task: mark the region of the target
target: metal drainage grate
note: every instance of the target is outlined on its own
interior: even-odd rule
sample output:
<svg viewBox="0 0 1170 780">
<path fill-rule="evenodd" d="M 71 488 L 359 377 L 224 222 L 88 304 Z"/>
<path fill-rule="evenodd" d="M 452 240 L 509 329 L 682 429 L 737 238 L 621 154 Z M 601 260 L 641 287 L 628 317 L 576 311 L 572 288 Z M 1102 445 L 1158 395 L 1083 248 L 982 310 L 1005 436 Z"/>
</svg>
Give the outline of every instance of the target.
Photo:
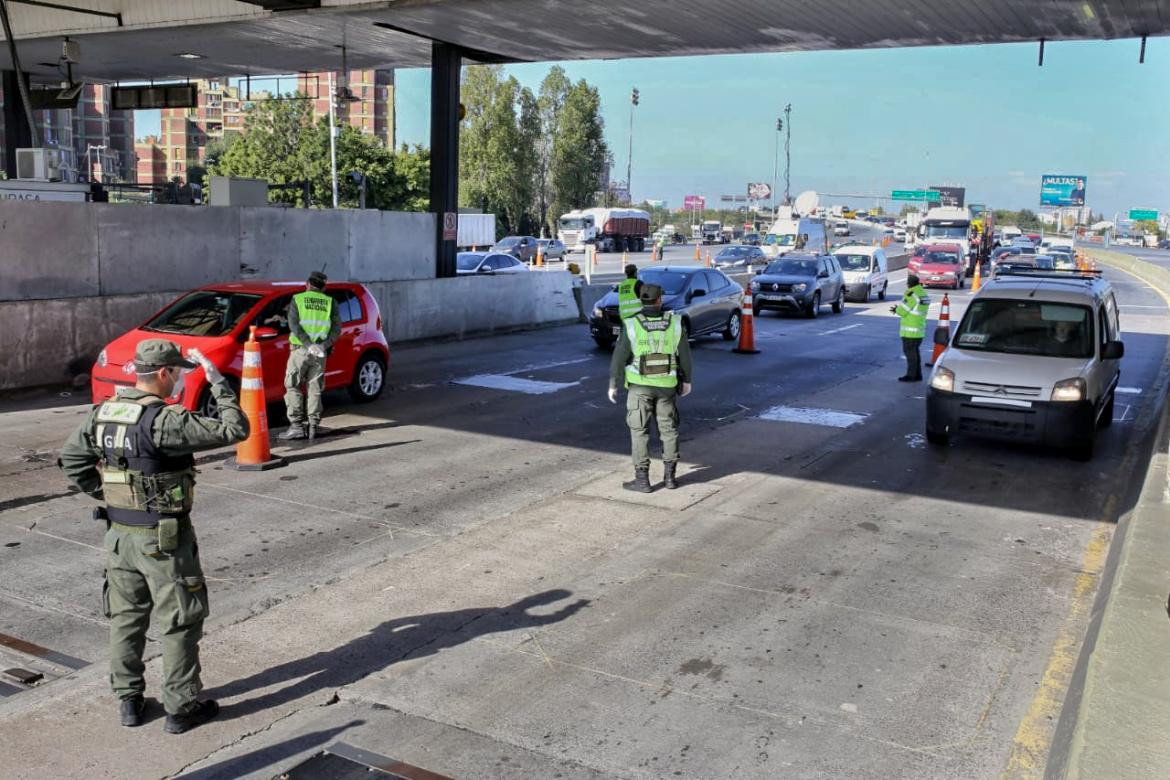
<svg viewBox="0 0 1170 780">
<path fill-rule="evenodd" d="M 277 776 L 277 780 L 368 780 L 373 777 L 397 780 L 452 780 L 448 777 L 392 758 L 354 747 L 343 742 L 338 742 L 286 772 Z"/>
<path fill-rule="evenodd" d="M 0 699 L 26 691 L 65 676 L 89 665 L 87 661 L 63 654 L 0 632 Z"/>
</svg>

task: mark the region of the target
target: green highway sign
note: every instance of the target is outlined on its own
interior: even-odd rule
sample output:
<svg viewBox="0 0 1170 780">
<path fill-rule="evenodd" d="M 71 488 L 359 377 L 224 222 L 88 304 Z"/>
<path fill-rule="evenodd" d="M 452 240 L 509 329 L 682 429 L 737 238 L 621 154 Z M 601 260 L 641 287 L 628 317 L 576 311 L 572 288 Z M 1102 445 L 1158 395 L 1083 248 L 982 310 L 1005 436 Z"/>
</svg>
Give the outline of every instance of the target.
<svg viewBox="0 0 1170 780">
<path fill-rule="evenodd" d="M 1129 219 L 1133 221 L 1156 221 L 1159 216 L 1159 212 L 1155 210 L 1149 210 L 1131 209 L 1129 212 Z"/>
<path fill-rule="evenodd" d="M 935 190 L 893 190 L 890 197 L 895 200 L 940 200 L 940 193 Z"/>
</svg>

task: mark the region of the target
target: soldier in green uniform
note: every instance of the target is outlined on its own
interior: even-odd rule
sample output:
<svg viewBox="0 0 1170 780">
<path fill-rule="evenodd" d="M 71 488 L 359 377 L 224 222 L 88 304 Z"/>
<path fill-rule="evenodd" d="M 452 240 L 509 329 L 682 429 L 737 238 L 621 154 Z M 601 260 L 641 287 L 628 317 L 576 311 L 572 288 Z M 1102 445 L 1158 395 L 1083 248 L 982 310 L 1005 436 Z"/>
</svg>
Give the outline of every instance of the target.
<svg viewBox="0 0 1170 780">
<path fill-rule="evenodd" d="M 637 267 L 633 264 L 627 264 L 624 270 L 626 277 L 617 286 L 618 296 L 619 317 L 623 320 L 636 314 L 641 310 L 642 305 L 639 297 L 639 293 L 643 283 L 637 278 Z"/>
<path fill-rule="evenodd" d="M 326 356 L 341 333 L 340 313 L 332 298 L 323 292 L 328 281 L 324 273 L 315 271 L 309 275 L 305 291 L 295 295 L 289 308 L 290 350 L 285 376 L 285 399 L 289 428 L 278 437 L 283 440 L 315 439 L 323 410 L 322 397 L 325 387 L 325 372 Z M 305 400 L 300 388 L 303 383 L 307 389 L 307 415 Z"/>
<path fill-rule="evenodd" d="M 119 700 L 122 726 L 140 726 L 145 707 L 143 654 L 152 612 L 156 615 L 162 645 L 165 731 L 178 734 L 212 719 L 220 710 L 215 700 L 197 700 L 202 688 L 198 645 L 209 606 L 191 514 L 194 481 L 194 452 L 231 444 L 246 438 L 249 426 L 234 394 L 216 367 L 195 348 L 184 361 L 177 345 L 161 338 L 140 341 L 134 359 L 137 376 L 136 386 L 95 407 L 63 446 L 57 465 L 75 485 L 106 505 L 94 515 L 106 520 L 104 610 L 111 623 L 111 686 Z M 180 406 L 166 404 L 165 399 L 180 392 L 184 369 L 202 366 L 218 405 L 220 420 L 198 416 Z"/>
<path fill-rule="evenodd" d="M 616 404 L 619 383 L 624 382 L 627 389 L 627 423 L 631 432 L 635 479 L 622 485 L 627 490 L 648 493 L 653 490 L 649 480 L 649 438 L 651 421 L 656 420 L 662 441 L 665 478 L 663 483 L 668 490 L 677 488 L 676 468 L 679 457 L 677 397 L 686 396 L 691 391 L 692 359 L 680 318 L 662 309 L 662 287 L 646 283 L 640 288 L 641 311 L 624 320 L 624 326 L 612 358 L 608 398 Z"/>
<path fill-rule="evenodd" d="M 900 335 L 907 365 L 906 374 L 897 379 L 904 382 L 922 381 L 920 346 L 925 335 L 929 305 L 929 297 L 916 274 L 910 272 L 907 277 L 907 289 L 900 303 L 890 307 L 890 312 L 900 317 Z"/>
</svg>

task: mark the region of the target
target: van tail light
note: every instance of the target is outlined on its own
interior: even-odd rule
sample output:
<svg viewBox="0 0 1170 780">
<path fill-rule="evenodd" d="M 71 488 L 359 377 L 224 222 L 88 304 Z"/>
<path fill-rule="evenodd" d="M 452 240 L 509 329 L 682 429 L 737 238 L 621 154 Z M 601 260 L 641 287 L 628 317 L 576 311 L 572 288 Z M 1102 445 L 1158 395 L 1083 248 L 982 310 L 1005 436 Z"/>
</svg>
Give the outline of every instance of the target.
<svg viewBox="0 0 1170 780">
<path fill-rule="evenodd" d="M 380 313 L 376 319 L 376 327 L 379 331 L 380 330 L 382 329 L 382 322 Z"/>
</svg>

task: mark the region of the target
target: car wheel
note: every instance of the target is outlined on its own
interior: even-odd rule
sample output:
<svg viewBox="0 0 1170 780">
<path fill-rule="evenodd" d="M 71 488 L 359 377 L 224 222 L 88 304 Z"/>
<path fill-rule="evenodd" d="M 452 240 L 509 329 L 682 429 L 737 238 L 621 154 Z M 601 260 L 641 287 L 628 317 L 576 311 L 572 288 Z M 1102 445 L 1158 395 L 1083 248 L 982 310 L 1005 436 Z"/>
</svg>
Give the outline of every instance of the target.
<svg viewBox="0 0 1170 780">
<path fill-rule="evenodd" d="M 840 313 L 844 310 L 845 302 L 845 294 L 843 286 L 839 292 L 838 298 L 832 305 L 832 309 L 834 313 Z"/>
<path fill-rule="evenodd" d="M 732 312 L 729 318 L 726 326 L 722 333 L 723 340 L 732 341 L 738 339 L 740 332 L 740 312 L 737 310 Z"/>
<path fill-rule="evenodd" d="M 757 318 L 761 316 L 762 310 L 759 304 L 753 302 L 752 311 L 753 318 Z"/>
<path fill-rule="evenodd" d="M 210 384 L 202 391 L 196 411 L 198 415 L 219 420 L 219 410 L 218 403 L 215 397 L 211 392 Z M 226 380 L 229 386 L 238 399 L 240 394 L 240 380 L 233 376 L 227 376 Z"/>
<path fill-rule="evenodd" d="M 949 436 L 947 433 L 934 431 L 927 427 L 926 432 L 926 438 L 928 443 L 939 446 L 946 446 L 949 442 Z"/>
<path fill-rule="evenodd" d="M 612 351 L 617 341 L 600 337 L 594 337 L 594 340 L 598 348 L 603 350 Z"/>
<path fill-rule="evenodd" d="M 960 276 L 957 282 L 956 289 L 963 289 L 965 286 L 965 276 Z"/>
<path fill-rule="evenodd" d="M 820 293 L 818 290 L 814 295 L 810 304 L 806 310 L 805 315 L 808 318 L 816 318 L 819 314 L 821 303 Z"/>
<path fill-rule="evenodd" d="M 381 356 L 376 353 L 370 353 L 363 356 L 356 367 L 352 381 L 349 387 L 350 396 L 356 403 L 364 403 L 373 401 L 378 398 L 384 389 L 385 379 L 385 365 Z"/>
<path fill-rule="evenodd" d="M 1081 441 L 1070 448 L 1070 455 L 1076 460 L 1084 462 L 1092 459 L 1094 450 L 1095 439 L 1093 431 L 1090 431 Z"/>
<path fill-rule="evenodd" d="M 888 286 L 888 282 L 883 284 L 882 290 L 878 293 L 878 297 L 879 301 L 884 301 L 886 298 L 886 291 Z"/>
</svg>

